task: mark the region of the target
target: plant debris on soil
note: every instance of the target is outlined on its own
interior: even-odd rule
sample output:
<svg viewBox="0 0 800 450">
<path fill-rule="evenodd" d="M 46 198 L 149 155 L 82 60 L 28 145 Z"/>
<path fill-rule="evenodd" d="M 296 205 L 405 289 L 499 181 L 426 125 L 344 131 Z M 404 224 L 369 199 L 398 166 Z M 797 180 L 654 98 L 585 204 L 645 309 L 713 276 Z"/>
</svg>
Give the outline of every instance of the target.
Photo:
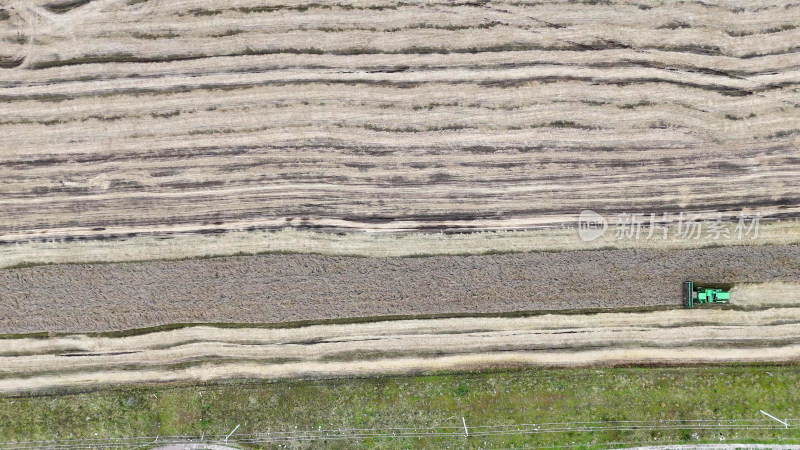
<svg viewBox="0 0 800 450">
<path fill-rule="evenodd" d="M 0 270 L 0 334 L 47 332 L 93 332 L 122 330 L 180 323 L 269 323 L 384 316 L 396 316 L 634 307 L 681 306 L 681 283 L 686 280 L 709 283 L 800 282 L 800 246 L 784 246 L 743 246 L 688 250 L 625 250 L 408 258 L 363 258 L 310 255 L 262 255 L 193 260 L 83 265 L 58 265 Z"/>
</svg>

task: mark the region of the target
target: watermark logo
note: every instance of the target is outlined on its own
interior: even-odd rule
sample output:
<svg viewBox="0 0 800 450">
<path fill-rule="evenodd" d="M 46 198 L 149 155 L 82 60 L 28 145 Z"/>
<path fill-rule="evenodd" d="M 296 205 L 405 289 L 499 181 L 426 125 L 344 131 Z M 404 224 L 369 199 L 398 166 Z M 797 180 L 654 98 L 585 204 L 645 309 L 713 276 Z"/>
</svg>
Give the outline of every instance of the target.
<svg viewBox="0 0 800 450">
<path fill-rule="evenodd" d="M 686 214 L 682 212 L 676 215 L 667 213 L 660 214 L 630 213 L 624 212 L 617 215 L 614 225 L 614 240 L 648 240 L 652 239 L 671 240 L 711 240 L 715 241 L 725 239 L 757 239 L 759 232 L 760 214 L 748 216 L 742 212 L 737 216 L 727 216 L 719 213 L 711 217 L 704 217 L 698 214 Z M 580 215 L 578 224 L 579 236 L 583 241 L 588 242 L 595 240 L 603 236 L 609 227 L 609 222 L 605 217 L 591 210 L 583 210 Z"/>
<path fill-rule="evenodd" d="M 585 210 L 580 213 L 578 226 L 580 238 L 586 242 L 592 241 L 604 235 L 608 227 L 608 222 L 602 215 L 590 210 Z"/>
</svg>

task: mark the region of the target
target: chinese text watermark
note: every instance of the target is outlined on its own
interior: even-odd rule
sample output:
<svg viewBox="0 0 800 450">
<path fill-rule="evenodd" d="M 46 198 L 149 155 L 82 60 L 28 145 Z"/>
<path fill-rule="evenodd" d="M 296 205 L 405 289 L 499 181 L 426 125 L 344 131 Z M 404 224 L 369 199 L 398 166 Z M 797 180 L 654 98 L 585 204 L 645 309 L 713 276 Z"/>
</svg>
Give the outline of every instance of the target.
<svg viewBox="0 0 800 450">
<path fill-rule="evenodd" d="M 742 212 L 737 215 L 726 215 L 719 213 L 711 217 L 698 214 L 681 212 L 676 214 L 634 213 L 623 212 L 613 217 L 610 226 L 608 219 L 591 210 L 585 210 L 580 213 L 578 228 L 581 239 L 588 242 L 604 236 L 609 227 L 612 227 L 615 240 L 649 240 L 653 239 L 670 240 L 696 240 L 757 239 L 761 217 L 759 213 L 747 215 Z"/>
</svg>

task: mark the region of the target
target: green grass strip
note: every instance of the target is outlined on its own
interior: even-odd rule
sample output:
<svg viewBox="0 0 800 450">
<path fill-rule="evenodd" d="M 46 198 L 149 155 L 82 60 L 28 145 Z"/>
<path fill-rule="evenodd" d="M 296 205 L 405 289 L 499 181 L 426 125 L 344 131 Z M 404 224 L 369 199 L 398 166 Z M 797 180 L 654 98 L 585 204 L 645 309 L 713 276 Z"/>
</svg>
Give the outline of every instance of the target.
<svg viewBox="0 0 800 450">
<path fill-rule="evenodd" d="M 240 425 L 231 442 L 255 433 L 283 431 L 452 427 L 441 431 L 454 434 L 444 436 L 412 437 L 375 437 L 356 440 L 313 441 L 313 447 L 340 448 L 369 447 L 396 448 L 562 447 L 605 448 L 615 443 L 646 444 L 717 442 L 757 442 L 800 443 L 800 427 L 785 428 L 758 412 L 762 409 L 780 418 L 797 419 L 800 413 L 800 365 L 727 365 L 663 368 L 547 369 L 340 380 L 242 381 L 200 385 L 174 384 L 115 388 L 89 392 L 55 393 L 47 395 L 0 397 L 0 436 L 4 442 L 62 439 L 102 439 L 137 436 L 224 435 Z M 568 431 L 480 435 L 483 426 L 527 424 L 550 424 L 563 422 Z M 610 425 L 609 421 L 663 421 L 663 429 L 654 429 L 652 424 L 635 429 Z M 577 422 L 604 422 L 602 430 L 588 431 L 576 429 Z M 742 428 L 740 423 L 726 420 L 756 419 L 758 428 Z M 468 438 L 456 430 L 462 426 L 462 416 L 473 433 Z M 704 426 L 695 420 L 713 420 Z M 542 428 L 560 428 L 551 424 Z"/>
</svg>

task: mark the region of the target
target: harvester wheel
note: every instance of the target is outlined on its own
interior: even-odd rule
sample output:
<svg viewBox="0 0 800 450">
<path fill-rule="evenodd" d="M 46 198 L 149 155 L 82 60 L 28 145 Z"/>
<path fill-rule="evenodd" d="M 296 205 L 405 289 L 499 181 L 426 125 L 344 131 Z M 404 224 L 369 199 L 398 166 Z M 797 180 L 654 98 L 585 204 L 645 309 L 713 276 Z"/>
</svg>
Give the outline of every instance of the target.
<svg viewBox="0 0 800 450">
<path fill-rule="evenodd" d="M 683 284 L 683 304 L 684 308 L 693 308 L 692 294 L 693 288 L 693 283 L 686 280 Z"/>
</svg>

